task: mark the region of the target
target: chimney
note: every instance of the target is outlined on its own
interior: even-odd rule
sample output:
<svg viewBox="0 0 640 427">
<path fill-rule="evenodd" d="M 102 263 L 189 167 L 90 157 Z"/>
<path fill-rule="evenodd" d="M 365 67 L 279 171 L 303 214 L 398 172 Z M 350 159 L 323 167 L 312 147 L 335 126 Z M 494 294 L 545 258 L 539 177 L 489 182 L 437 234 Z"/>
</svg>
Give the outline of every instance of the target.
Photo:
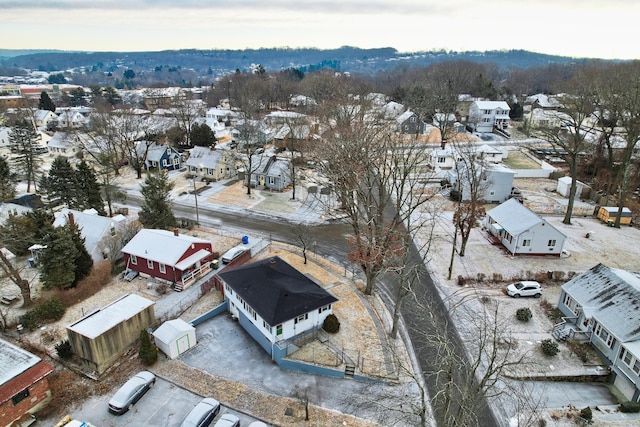
<svg viewBox="0 0 640 427">
<path fill-rule="evenodd" d="M 271 258 L 269 263 L 271 268 L 275 268 L 276 264 L 276 258 Z"/>
<path fill-rule="evenodd" d="M 68 212 L 68 221 L 69 225 L 74 226 L 75 224 L 74 216 L 72 212 Z"/>
<path fill-rule="evenodd" d="M 178 228 L 174 228 L 173 232 L 175 237 L 179 236 L 179 233 Z"/>
<path fill-rule="evenodd" d="M 446 143 L 443 139 L 443 141 L 441 141 L 441 149 L 444 149 L 446 145 Z"/>
</svg>

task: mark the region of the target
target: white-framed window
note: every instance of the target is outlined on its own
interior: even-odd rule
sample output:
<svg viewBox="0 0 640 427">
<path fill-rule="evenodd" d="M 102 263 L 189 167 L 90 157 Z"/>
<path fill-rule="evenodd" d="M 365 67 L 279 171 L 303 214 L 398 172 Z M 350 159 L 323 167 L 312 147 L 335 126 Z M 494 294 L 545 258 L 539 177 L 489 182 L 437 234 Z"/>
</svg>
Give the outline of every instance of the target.
<svg viewBox="0 0 640 427">
<path fill-rule="evenodd" d="M 154 264 L 152 260 L 147 259 L 147 264 L 149 269 L 153 270 L 154 266 Z"/>
<path fill-rule="evenodd" d="M 162 161 L 162 165 L 165 167 L 168 166 L 168 162 L 167 159 L 163 159 Z"/>
<path fill-rule="evenodd" d="M 166 273 L 166 268 L 165 264 L 159 263 L 159 271 L 162 273 Z"/>
<path fill-rule="evenodd" d="M 327 305 L 322 307 L 318 309 L 318 313 L 321 313 L 330 309 L 331 308 L 331 304 L 329 304 Z"/>
<path fill-rule="evenodd" d="M 523 241 L 523 247 L 526 247 L 531 246 L 531 241 L 530 239 L 526 239 L 524 240 Z"/>
<path fill-rule="evenodd" d="M 136 265 L 137 265 L 137 258 L 134 254 L 130 255 L 130 260 L 131 264 Z"/>
<path fill-rule="evenodd" d="M 308 313 L 305 313 L 305 314 L 298 316 L 294 321 L 295 325 L 296 324 L 305 320 L 308 319 Z"/>
<path fill-rule="evenodd" d="M 437 163 L 445 163 L 446 161 L 446 157 L 442 156 L 441 156 L 437 158 Z"/>
<path fill-rule="evenodd" d="M 553 247 L 556 246 L 556 240 L 554 239 L 548 241 L 548 245 L 549 247 Z"/>
</svg>

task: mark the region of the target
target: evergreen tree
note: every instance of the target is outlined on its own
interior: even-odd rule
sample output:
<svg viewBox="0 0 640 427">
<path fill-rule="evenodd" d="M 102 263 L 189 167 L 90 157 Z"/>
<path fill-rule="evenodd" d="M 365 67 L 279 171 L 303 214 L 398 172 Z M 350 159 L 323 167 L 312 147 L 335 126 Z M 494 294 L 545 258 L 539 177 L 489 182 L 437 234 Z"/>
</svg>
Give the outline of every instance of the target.
<svg viewBox="0 0 640 427">
<path fill-rule="evenodd" d="M 53 216 L 42 210 L 37 210 L 21 215 L 10 215 L 2 226 L 0 226 L 0 246 L 6 246 L 10 251 L 19 256 L 25 255 L 29 253 L 29 247 L 36 243 L 41 243 L 48 232 L 52 228 Z"/>
<path fill-rule="evenodd" d="M 77 203 L 79 210 L 83 210 L 91 208 L 96 209 L 100 215 L 106 216 L 106 212 L 104 208 L 104 202 L 102 198 L 100 185 L 97 181 L 97 177 L 95 172 L 89 164 L 88 165 L 83 159 L 77 166 L 75 171 L 77 186 L 78 184 L 78 198 Z"/>
<path fill-rule="evenodd" d="M 24 119 L 18 119 L 11 128 L 11 132 L 9 138 L 11 151 L 15 154 L 14 161 L 15 167 L 19 170 L 23 177 L 27 182 L 27 194 L 31 189 L 32 183 L 35 191 L 36 181 L 36 174 L 41 163 L 39 146 L 38 141 L 40 137 L 37 133 L 31 121 Z"/>
<path fill-rule="evenodd" d="M 190 134 L 190 141 L 192 145 L 197 146 L 207 147 L 214 146 L 216 142 L 216 138 L 214 133 L 212 129 L 205 123 L 201 124 L 196 123 L 191 127 Z"/>
<path fill-rule="evenodd" d="M 40 278 L 46 289 L 52 289 L 54 288 L 65 289 L 73 287 L 75 280 L 75 272 L 76 268 L 75 261 L 79 256 L 79 252 L 68 227 L 58 227 L 51 230 L 43 241 L 46 246 L 40 259 L 41 265 L 41 274 Z"/>
<path fill-rule="evenodd" d="M 80 229 L 75 222 L 71 222 L 65 227 L 71 235 L 74 244 L 77 250 L 78 254 L 74 261 L 74 279 L 73 286 L 76 286 L 79 281 L 89 275 L 93 265 L 93 259 L 86 249 L 85 242 L 86 239 L 82 237 Z"/>
<path fill-rule="evenodd" d="M 50 205 L 54 203 L 61 203 L 65 204 L 70 208 L 75 209 L 79 207 L 79 186 L 76 173 L 69 162 L 66 157 L 58 156 L 53 161 L 48 175 L 44 176 L 41 180 L 40 186 L 42 191 L 47 195 Z"/>
<path fill-rule="evenodd" d="M 48 110 L 54 112 L 55 112 L 56 108 L 56 106 L 52 100 L 51 99 L 46 91 L 42 91 L 40 97 L 38 105 L 39 110 Z"/>
<path fill-rule="evenodd" d="M 143 364 L 149 366 L 156 362 L 158 356 L 156 347 L 151 340 L 149 335 L 145 330 L 141 330 L 140 335 L 140 339 L 141 343 L 140 345 L 139 356 Z"/>
<path fill-rule="evenodd" d="M 145 199 L 142 205 L 139 214 L 139 220 L 146 228 L 167 229 L 175 227 L 176 221 L 171 208 L 170 197 L 170 192 L 173 187 L 173 183 L 169 181 L 166 173 L 160 172 L 153 174 L 149 174 L 141 188 L 141 192 Z"/>
<path fill-rule="evenodd" d="M 11 201 L 15 195 L 15 189 L 17 178 L 16 174 L 11 171 L 10 167 L 5 158 L 0 156 L 0 202 Z"/>
</svg>

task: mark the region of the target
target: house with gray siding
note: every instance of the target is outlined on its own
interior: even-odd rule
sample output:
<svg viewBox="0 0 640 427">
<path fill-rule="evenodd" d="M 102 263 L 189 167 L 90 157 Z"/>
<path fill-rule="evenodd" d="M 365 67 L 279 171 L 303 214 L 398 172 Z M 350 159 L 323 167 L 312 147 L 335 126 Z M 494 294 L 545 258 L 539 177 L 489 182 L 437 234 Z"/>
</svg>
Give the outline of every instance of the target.
<svg viewBox="0 0 640 427">
<path fill-rule="evenodd" d="M 447 178 L 453 187 L 460 192 L 462 201 L 467 201 L 471 199 L 471 195 L 470 178 L 464 174 L 476 173 L 480 175 L 477 180 L 480 190 L 481 198 L 487 203 L 501 203 L 509 199 L 513 185 L 513 180 L 516 172 L 501 164 L 496 164 L 484 162 L 482 165 L 478 165 L 471 171 L 461 166 L 463 162 L 459 162 L 457 167 L 447 171 Z"/>
<path fill-rule="evenodd" d="M 487 212 L 483 225 L 488 232 L 513 255 L 549 255 L 560 256 L 562 251 L 566 236 L 550 224 L 543 218 L 529 209 L 516 199 L 512 198 Z"/>
<path fill-rule="evenodd" d="M 640 273 L 613 268 L 600 264 L 575 277 L 563 285 L 557 308 L 564 314 L 563 321 L 554 327 L 553 336 L 557 339 L 573 338 L 590 343 L 611 370 L 611 382 L 631 401 L 640 401 Z"/>
</svg>

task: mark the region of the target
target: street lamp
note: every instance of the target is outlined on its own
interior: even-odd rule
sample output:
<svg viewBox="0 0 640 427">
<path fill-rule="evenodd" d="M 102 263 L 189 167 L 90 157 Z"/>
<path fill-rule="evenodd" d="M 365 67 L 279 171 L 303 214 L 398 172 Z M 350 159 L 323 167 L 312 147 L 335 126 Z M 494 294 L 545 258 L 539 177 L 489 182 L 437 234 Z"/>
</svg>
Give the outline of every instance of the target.
<svg viewBox="0 0 640 427">
<path fill-rule="evenodd" d="M 195 200 L 196 220 L 196 225 L 199 225 L 199 216 L 198 203 L 198 199 L 196 189 L 196 181 L 195 176 L 192 181 L 193 181 L 193 189 Z"/>
</svg>

